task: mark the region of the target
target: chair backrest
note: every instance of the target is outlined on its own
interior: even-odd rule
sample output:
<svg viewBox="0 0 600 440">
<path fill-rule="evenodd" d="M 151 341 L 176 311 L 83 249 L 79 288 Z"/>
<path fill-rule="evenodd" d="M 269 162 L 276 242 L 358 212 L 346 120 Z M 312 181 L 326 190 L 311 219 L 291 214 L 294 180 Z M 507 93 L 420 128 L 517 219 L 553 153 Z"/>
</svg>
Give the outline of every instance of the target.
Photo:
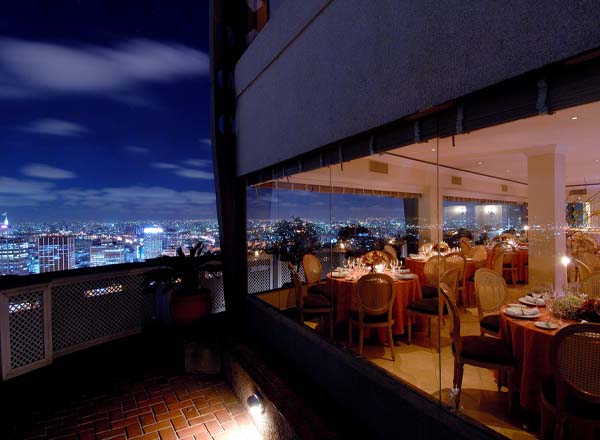
<svg viewBox="0 0 600 440">
<path fill-rule="evenodd" d="M 505 259 L 506 254 L 503 252 L 499 252 L 494 255 L 492 263 L 492 270 L 497 273 L 501 275 L 503 274 L 503 267 Z"/>
<path fill-rule="evenodd" d="M 390 256 L 392 260 L 396 260 L 398 259 L 396 249 L 395 251 L 394 247 L 388 244 L 389 245 L 385 245 L 383 250 L 390 255 Z"/>
<path fill-rule="evenodd" d="M 581 281 L 580 287 L 580 291 L 588 296 L 588 298 L 600 298 L 600 272 L 593 272 L 591 275 Z"/>
<path fill-rule="evenodd" d="M 459 270 L 458 278 L 461 279 L 463 277 L 466 265 L 466 260 L 465 256 L 457 252 L 456 252 L 445 255 L 446 261 L 446 268 L 449 269 L 454 268 L 458 268 Z"/>
<path fill-rule="evenodd" d="M 470 241 L 468 237 L 461 237 L 459 241 L 459 243 L 460 249 L 462 254 L 469 257 L 473 247 L 472 248 L 471 239 Z"/>
<path fill-rule="evenodd" d="M 288 267 L 292 275 L 293 280 L 294 284 L 296 300 L 296 306 L 300 311 L 303 307 L 303 295 L 302 282 L 300 276 L 297 271 L 295 267 L 290 263 L 288 263 Z"/>
<path fill-rule="evenodd" d="M 439 278 L 446 270 L 446 260 L 444 256 L 440 255 L 434 255 L 428 259 L 424 266 L 425 285 L 437 287 L 438 282 Z"/>
<path fill-rule="evenodd" d="M 600 269 L 600 258 L 599 258 L 593 253 L 589 251 L 580 252 L 579 259 L 588 266 L 591 271 L 596 271 Z"/>
<path fill-rule="evenodd" d="M 483 245 L 477 245 L 473 248 L 472 253 L 472 257 L 476 267 L 483 267 L 485 264 L 487 260 L 487 250 L 485 246 Z"/>
<path fill-rule="evenodd" d="M 554 370 L 554 377 L 556 385 L 556 391 L 557 411 L 563 409 L 566 395 L 571 394 L 586 401 L 597 404 L 600 402 L 600 324 L 573 324 L 563 328 L 554 335 L 551 344 L 550 357 Z"/>
<path fill-rule="evenodd" d="M 358 307 L 359 317 L 364 314 L 371 315 L 380 315 L 388 311 L 388 318 L 391 318 L 392 310 L 395 297 L 394 281 L 388 275 L 376 273 L 377 274 L 369 274 L 364 276 L 359 279 L 357 287 Z"/>
<path fill-rule="evenodd" d="M 457 299 L 457 294 L 459 271 L 457 267 L 447 269 L 444 273 L 440 278 L 440 286 L 443 285 L 447 287 L 447 292 L 455 303 Z M 442 316 L 444 312 L 445 297 L 443 295 L 439 297 L 438 306 L 438 316 Z"/>
<path fill-rule="evenodd" d="M 589 277 L 591 275 L 592 271 L 584 262 L 578 259 L 574 259 L 573 261 L 578 269 L 579 275 L 580 280 L 582 281 Z"/>
<path fill-rule="evenodd" d="M 485 314 L 498 312 L 501 306 L 505 304 L 508 298 L 508 292 L 507 285 L 503 277 L 495 271 L 487 268 L 481 268 L 476 271 L 474 279 L 476 300 L 479 316 L 481 320 Z"/>
<path fill-rule="evenodd" d="M 440 293 L 442 296 L 443 300 L 447 305 L 448 312 L 450 320 L 450 327 L 449 329 L 450 337 L 454 346 L 456 355 L 459 356 L 462 350 L 462 339 L 460 334 L 461 328 L 459 312 L 450 292 L 450 288 L 445 284 L 440 284 Z"/>
<path fill-rule="evenodd" d="M 588 235 L 584 235 L 581 240 L 582 242 L 582 247 L 591 251 L 594 252 L 598 249 L 598 243 L 596 239 Z"/>
<path fill-rule="evenodd" d="M 318 282 L 321 280 L 322 272 L 322 268 L 320 260 L 315 256 L 311 254 L 304 254 L 302 261 L 307 284 L 313 284 Z"/>
</svg>

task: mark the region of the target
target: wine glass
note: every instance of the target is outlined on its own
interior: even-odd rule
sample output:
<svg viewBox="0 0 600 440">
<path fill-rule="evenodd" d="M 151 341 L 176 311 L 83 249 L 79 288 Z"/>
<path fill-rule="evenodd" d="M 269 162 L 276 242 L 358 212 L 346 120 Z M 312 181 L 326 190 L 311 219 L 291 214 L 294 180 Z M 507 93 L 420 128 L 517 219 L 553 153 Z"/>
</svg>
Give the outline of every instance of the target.
<svg viewBox="0 0 600 440">
<path fill-rule="evenodd" d="M 396 259 L 392 259 L 390 262 L 390 266 L 393 272 L 395 272 L 398 267 L 398 260 Z"/>
<path fill-rule="evenodd" d="M 550 314 L 550 322 L 553 322 L 554 310 L 554 300 L 556 297 L 555 293 L 552 291 L 545 291 L 543 295 L 544 303 L 545 301 L 546 308 Z"/>
</svg>

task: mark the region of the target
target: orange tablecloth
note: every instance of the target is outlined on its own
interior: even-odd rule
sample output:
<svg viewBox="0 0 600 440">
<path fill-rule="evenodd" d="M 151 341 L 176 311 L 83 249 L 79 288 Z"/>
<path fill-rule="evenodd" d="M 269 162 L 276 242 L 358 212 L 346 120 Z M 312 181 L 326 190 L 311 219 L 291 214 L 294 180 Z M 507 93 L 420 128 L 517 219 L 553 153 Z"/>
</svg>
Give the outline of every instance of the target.
<svg viewBox="0 0 600 440">
<path fill-rule="evenodd" d="M 420 284 L 422 285 L 426 285 L 426 282 L 424 272 L 424 267 L 427 260 L 425 259 L 413 259 L 408 256 L 405 260 L 405 268 L 410 269 L 411 273 L 418 275 Z"/>
<path fill-rule="evenodd" d="M 540 412 L 540 404 L 541 384 L 543 379 L 551 374 L 550 353 L 550 347 L 553 335 L 559 330 L 546 330 L 535 327 L 534 322 L 538 320 L 549 320 L 549 312 L 540 307 L 541 316 L 533 320 L 507 317 L 504 313 L 500 312 L 501 320 L 501 338 L 508 343 L 517 362 L 517 372 L 514 382 L 515 389 L 520 391 L 520 405 L 525 409 Z"/>
<path fill-rule="evenodd" d="M 421 299 L 421 288 L 418 278 L 411 280 L 400 280 L 394 281 L 395 291 L 395 301 L 393 311 L 395 322 L 392 330 L 394 334 L 403 334 L 405 325 L 407 321 L 407 307 L 410 302 Z M 346 321 L 348 317 L 348 312 L 351 308 L 356 309 L 357 293 L 357 281 L 351 281 L 340 278 L 332 278 L 328 273 L 328 279 L 331 284 L 334 301 L 336 306 L 335 315 L 335 319 L 336 323 Z"/>
</svg>

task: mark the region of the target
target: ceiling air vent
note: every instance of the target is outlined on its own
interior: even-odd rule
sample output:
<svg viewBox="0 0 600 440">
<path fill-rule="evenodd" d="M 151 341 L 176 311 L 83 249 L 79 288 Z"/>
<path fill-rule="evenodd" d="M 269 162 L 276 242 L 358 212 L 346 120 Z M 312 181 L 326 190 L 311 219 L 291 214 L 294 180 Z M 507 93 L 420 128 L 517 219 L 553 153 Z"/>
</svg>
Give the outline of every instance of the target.
<svg viewBox="0 0 600 440">
<path fill-rule="evenodd" d="M 508 185 L 504 184 L 502 184 L 501 187 L 501 191 L 504 192 L 508 192 Z"/>
<path fill-rule="evenodd" d="M 456 176 L 451 176 L 451 183 L 454 185 L 462 185 L 462 177 Z"/>
<path fill-rule="evenodd" d="M 373 160 L 369 160 L 369 171 L 372 172 L 384 174 L 388 174 L 388 164 L 384 162 L 381 162 Z"/>
<path fill-rule="evenodd" d="M 576 189 L 574 190 L 570 190 L 569 192 L 569 196 L 580 195 L 586 195 L 587 193 L 586 189 Z"/>
</svg>

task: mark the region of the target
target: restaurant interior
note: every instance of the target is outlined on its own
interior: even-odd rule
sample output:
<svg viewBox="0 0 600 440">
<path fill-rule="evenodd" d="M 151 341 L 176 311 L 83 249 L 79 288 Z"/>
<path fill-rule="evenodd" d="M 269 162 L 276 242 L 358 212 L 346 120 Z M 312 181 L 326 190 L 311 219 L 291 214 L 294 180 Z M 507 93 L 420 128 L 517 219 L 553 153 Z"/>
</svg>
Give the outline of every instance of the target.
<svg viewBox="0 0 600 440">
<path fill-rule="evenodd" d="M 596 123 L 600 118 L 600 103 L 592 103 L 450 137 L 438 138 L 248 186 L 248 267 L 255 267 L 260 259 L 271 261 L 272 281 L 255 288 L 249 271 L 249 290 L 290 317 L 305 324 L 439 402 L 449 410 L 483 424 L 509 438 L 548 438 L 560 431 L 570 438 L 598 438 L 600 434 L 600 239 L 600 153 Z M 574 370 L 576 379 L 564 380 Z"/>
</svg>

